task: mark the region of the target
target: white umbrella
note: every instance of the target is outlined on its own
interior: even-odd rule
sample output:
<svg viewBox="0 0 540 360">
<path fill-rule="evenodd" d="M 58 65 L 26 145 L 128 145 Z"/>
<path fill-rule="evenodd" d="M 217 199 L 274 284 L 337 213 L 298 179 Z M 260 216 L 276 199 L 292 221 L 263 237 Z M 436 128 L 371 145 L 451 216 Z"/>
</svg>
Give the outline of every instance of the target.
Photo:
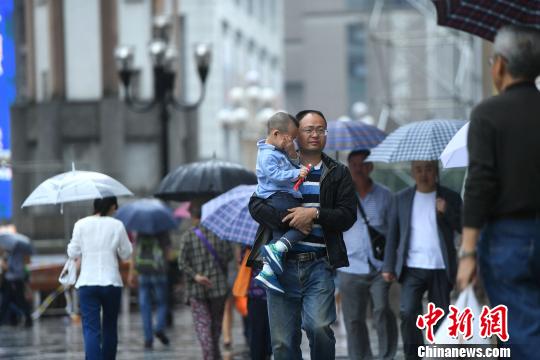
<svg viewBox="0 0 540 360">
<path fill-rule="evenodd" d="M 68 172 L 57 175 L 42 182 L 30 195 L 24 202 L 22 207 L 37 205 L 51 205 L 60 204 L 77 201 L 88 200 L 113 196 L 125 196 L 134 195 L 126 187 L 116 180 L 102 173 L 87 171 L 77 171 L 73 165 L 73 170 Z"/>
<path fill-rule="evenodd" d="M 440 159 L 442 163 L 444 168 L 464 167 L 468 166 L 468 161 L 467 140 L 469 125 L 471 123 L 467 123 L 457 132 L 447 145 L 441 154 Z"/>
</svg>

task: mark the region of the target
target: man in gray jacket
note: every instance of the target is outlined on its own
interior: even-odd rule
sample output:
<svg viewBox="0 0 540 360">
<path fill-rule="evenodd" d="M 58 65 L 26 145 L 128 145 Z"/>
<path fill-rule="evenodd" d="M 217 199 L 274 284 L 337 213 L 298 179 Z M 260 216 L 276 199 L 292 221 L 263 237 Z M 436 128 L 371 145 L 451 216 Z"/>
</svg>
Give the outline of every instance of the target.
<svg viewBox="0 0 540 360">
<path fill-rule="evenodd" d="M 456 249 L 453 235 L 461 230 L 461 198 L 456 192 L 438 185 L 438 161 L 412 161 L 412 174 L 417 185 L 401 191 L 394 196 L 389 216 L 389 224 L 383 269 L 383 276 L 386 281 L 398 280 L 402 285 L 400 302 L 401 330 L 404 346 L 404 351 L 407 359 L 418 359 L 417 347 L 423 344 L 422 332 L 416 327 L 416 319 L 422 312 L 422 296 L 428 290 L 428 299 L 447 313 L 450 302 L 450 292 L 455 282 L 457 266 Z"/>
</svg>

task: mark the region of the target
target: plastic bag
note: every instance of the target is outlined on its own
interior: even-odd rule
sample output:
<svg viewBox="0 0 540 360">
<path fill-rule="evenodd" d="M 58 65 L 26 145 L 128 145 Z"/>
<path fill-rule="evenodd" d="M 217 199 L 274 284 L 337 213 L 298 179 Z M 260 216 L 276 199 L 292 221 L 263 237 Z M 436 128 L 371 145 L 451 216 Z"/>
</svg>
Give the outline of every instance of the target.
<svg viewBox="0 0 540 360">
<path fill-rule="evenodd" d="M 66 262 L 63 268 L 59 277 L 59 281 L 62 285 L 67 286 L 71 286 L 75 284 L 77 279 L 77 271 L 76 264 L 75 260 L 70 258 Z"/>
<path fill-rule="evenodd" d="M 455 305 L 461 313 L 466 307 L 470 308 L 473 314 L 473 330 L 472 328 L 473 336 L 469 340 L 465 340 L 462 334 L 459 334 L 457 338 L 450 337 L 448 333 L 448 329 L 451 324 L 451 320 L 447 316 L 440 326 L 435 335 L 435 344 L 455 344 L 474 345 L 491 344 L 490 338 L 484 338 L 480 337 L 479 318 L 482 310 L 474 292 L 472 285 L 470 285 L 462 291 L 454 305 Z"/>
</svg>

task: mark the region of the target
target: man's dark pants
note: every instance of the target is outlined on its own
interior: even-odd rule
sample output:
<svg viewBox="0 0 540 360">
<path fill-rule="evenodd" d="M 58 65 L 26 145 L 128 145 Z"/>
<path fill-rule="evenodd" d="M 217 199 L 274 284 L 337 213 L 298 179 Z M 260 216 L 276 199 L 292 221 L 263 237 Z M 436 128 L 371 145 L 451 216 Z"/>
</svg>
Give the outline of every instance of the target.
<svg viewBox="0 0 540 360">
<path fill-rule="evenodd" d="M 450 304 L 450 295 L 451 287 L 445 270 L 434 270 L 404 267 L 401 276 L 400 314 L 401 318 L 401 331 L 406 359 L 419 359 L 418 354 L 418 347 L 424 344 L 422 332 L 417 328 L 416 323 L 417 317 L 423 313 L 422 306 L 422 299 L 425 292 L 428 291 L 428 301 L 433 303 L 438 307 L 443 309 L 446 315 Z"/>
</svg>

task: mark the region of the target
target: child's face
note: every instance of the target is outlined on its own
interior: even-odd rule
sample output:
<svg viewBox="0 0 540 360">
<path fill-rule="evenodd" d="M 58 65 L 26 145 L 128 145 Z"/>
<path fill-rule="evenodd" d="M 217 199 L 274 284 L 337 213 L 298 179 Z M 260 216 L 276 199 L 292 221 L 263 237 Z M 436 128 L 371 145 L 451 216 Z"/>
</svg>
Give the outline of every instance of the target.
<svg viewBox="0 0 540 360">
<path fill-rule="evenodd" d="M 292 141 L 293 140 L 288 132 L 286 133 L 278 131 L 280 130 L 275 130 L 273 134 L 273 145 L 278 148 L 282 150 L 284 150 Z"/>
</svg>

